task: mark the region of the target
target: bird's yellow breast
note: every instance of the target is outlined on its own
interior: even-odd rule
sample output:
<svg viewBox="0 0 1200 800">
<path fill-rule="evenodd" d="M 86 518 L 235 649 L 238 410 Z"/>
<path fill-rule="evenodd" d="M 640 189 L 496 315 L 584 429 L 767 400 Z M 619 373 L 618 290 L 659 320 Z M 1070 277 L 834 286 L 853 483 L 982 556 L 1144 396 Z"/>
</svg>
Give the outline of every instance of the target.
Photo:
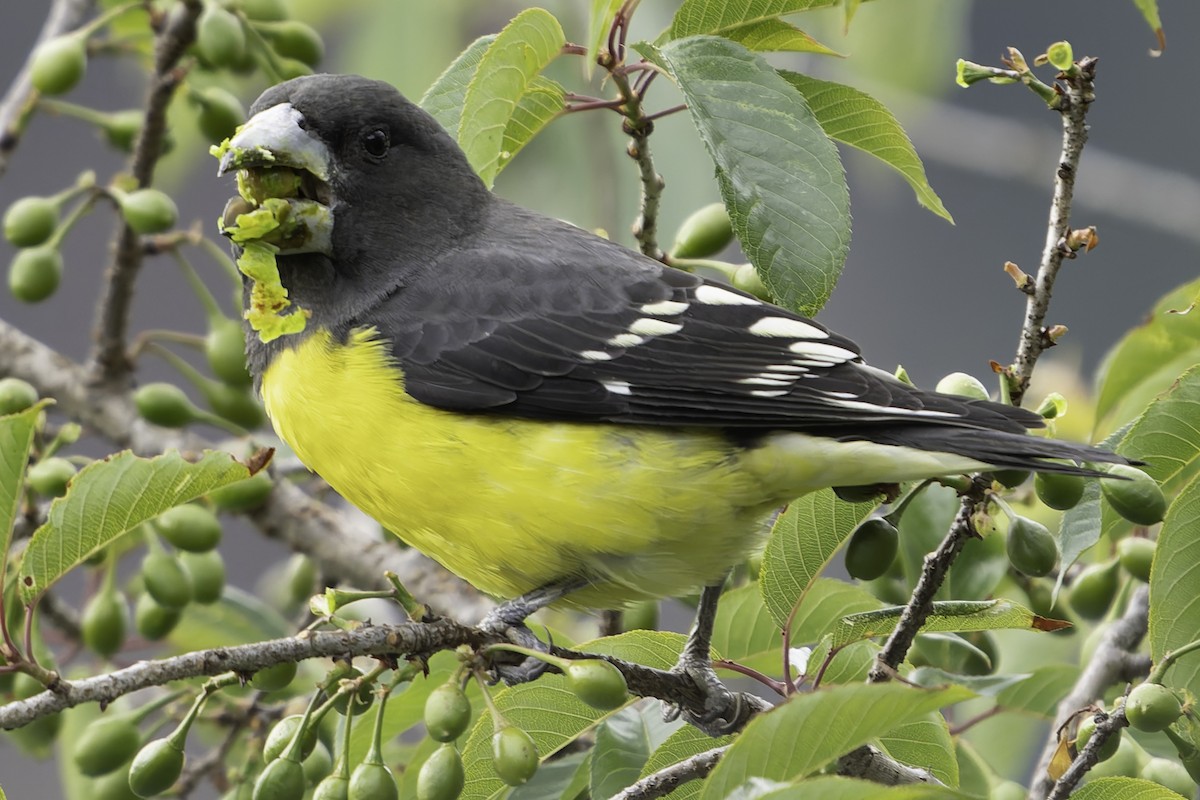
<svg viewBox="0 0 1200 800">
<path fill-rule="evenodd" d="M 550 422 L 448 412 L 418 403 L 403 391 L 403 375 L 373 331 L 357 331 L 346 344 L 335 343 L 328 332 L 316 332 L 297 347 L 278 354 L 263 376 L 262 395 L 275 429 L 303 461 L 349 501 L 483 591 L 499 596 L 513 596 L 562 578 L 584 574 L 595 586 L 572 597 L 580 604 L 600 604 L 678 593 L 715 579 L 754 544 L 762 516 L 779 500 L 743 467 L 741 450 L 716 433 L 612 425 Z"/>
</svg>

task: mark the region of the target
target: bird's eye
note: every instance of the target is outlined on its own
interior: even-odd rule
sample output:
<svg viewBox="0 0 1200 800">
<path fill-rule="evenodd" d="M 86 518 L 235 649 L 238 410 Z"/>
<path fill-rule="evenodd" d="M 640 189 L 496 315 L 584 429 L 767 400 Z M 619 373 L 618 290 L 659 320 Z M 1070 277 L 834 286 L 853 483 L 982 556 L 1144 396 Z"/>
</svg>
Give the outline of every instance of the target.
<svg viewBox="0 0 1200 800">
<path fill-rule="evenodd" d="M 365 133 L 362 138 L 362 145 L 367 154 L 375 158 L 381 158 L 387 155 L 390 144 L 389 137 L 386 131 L 379 129 L 374 129 Z"/>
</svg>

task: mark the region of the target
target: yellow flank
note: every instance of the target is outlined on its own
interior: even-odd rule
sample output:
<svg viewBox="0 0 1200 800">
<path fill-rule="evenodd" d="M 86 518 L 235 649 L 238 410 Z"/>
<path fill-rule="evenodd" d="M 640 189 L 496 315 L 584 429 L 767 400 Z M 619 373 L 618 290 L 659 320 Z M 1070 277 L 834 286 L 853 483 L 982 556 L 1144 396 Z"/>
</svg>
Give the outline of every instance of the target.
<svg viewBox="0 0 1200 800">
<path fill-rule="evenodd" d="M 758 543 L 766 513 L 783 502 L 821 486 L 871 483 L 974 468 L 976 461 L 936 454 L 913 467 L 911 451 L 905 451 L 906 467 L 897 473 L 897 449 L 862 443 L 836 443 L 799 434 L 777 434 L 751 450 L 733 444 L 717 431 L 537 421 L 447 412 L 418 403 L 403 391 L 403 375 L 373 330 L 357 330 L 346 344 L 336 343 L 324 329 L 276 356 L 262 378 L 262 400 L 278 434 L 293 447 L 301 460 L 353 504 L 481 590 L 499 597 L 512 597 L 557 580 L 583 575 L 593 584 L 569 598 L 575 605 L 602 606 L 680 593 L 715 580 Z"/>
</svg>

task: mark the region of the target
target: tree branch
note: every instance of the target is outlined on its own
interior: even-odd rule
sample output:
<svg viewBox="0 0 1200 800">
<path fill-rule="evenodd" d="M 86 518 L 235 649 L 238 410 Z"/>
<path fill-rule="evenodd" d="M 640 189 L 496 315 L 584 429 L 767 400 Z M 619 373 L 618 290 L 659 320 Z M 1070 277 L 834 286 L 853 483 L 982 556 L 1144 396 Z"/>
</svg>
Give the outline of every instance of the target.
<svg viewBox="0 0 1200 800">
<path fill-rule="evenodd" d="M 666 795 L 685 783 L 706 777 L 717 765 L 729 746 L 727 745 L 705 751 L 643 778 L 612 797 L 611 800 L 652 800 Z"/>
<path fill-rule="evenodd" d="M 202 0 L 181 0 L 166 17 L 156 41 L 155 68 L 145 106 L 145 112 L 130 164 L 130 171 L 139 188 L 152 184 L 155 168 L 162 151 L 168 107 L 184 74 L 178 63 L 196 37 L 196 21 L 203 8 Z M 105 274 L 93 335 L 95 344 L 90 361 L 92 376 L 97 383 L 119 386 L 127 382 L 131 367 L 125 348 L 129 315 L 135 282 L 143 260 L 143 250 L 140 237 L 121 220 L 115 233 L 114 256 Z"/>
<path fill-rule="evenodd" d="M 1096 648 L 1094 657 L 1088 662 L 1071 691 L 1059 704 L 1051 730 L 1051 735 L 1039 759 L 1029 797 L 1038 800 L 1052 796 L 1063 797 L 1048 774 L 1048 767 L 1058 745 L 1056 731 L 1074 715 L 1102 697 L 1107 688 L 1120 682 L 1136 679 L 1139 675 L 1134 671 L 1148 666 L 1143 659 L 1131 659 L 1147 632 L 1149 604 L 1149 591 L 1147 586 L 1140 586 L 1131 596 L 1124 614 L 1106 630 Z M 1081 767 L 1078 758 L 1060 780 L 1060 785 L 1071 775 L 1073 780 L 1066 793 L 1096 761 Z M 1097 733 L 1089 743 L 1097 738 L 1103 725 L 1097 724 Z M 1120 723 L 1125 725 L 1122 714 Z"/>
<path fill-rule="evenodd" d="M 30 77 L 30 61 L 37 45 L 76 28 L 90 12 L 95 0 L 53 0 L 45 22 L 34 45 L 21 69 L 13 80 L 0 104 L 0 177 L 4 174 L 13 154 L 18 147 L 27 120 L 36 100 Z"/>
</svg>

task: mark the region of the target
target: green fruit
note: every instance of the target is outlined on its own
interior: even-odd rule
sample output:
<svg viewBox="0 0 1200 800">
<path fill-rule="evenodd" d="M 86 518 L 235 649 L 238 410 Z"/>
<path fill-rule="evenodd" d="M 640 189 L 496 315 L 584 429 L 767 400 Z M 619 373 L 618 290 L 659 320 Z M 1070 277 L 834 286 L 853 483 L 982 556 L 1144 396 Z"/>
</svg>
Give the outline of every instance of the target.
<svg viewBox="0 0 1200 800">
<path fill-rule="evenodd" d="M 1030 519 L 1015 515 L 1011 520 L 1006 545 L 1006 549 L 1010 562 L 1015 569 L 1031 577 L 1042 577 L 1052 572 L 1058 561 L 1058 546 L 1053 536 L 1046 527 Z"/>
<path fill-rule="evenodd" d="M 892 523 L 882 517 L 873 517 L 867 519 L 854 530 L 848 541 L 844 558 L 846 570 L 850 576 L 862 580 L 873 580 L 885 574 L 894 562 L 898 552 L 898 531 Z"/>
<path fill-rule="evenodd" d="M 739 265 L 730 281 L 734 287 L 764 300 L 771 301 L 773 298 L 754 265 L 750 263 Z"/>
<path fill-rule="evenodd" d="M 286 566 L 286 573 L 290 599 L 295 604 L 306 603 L 314 591 L 317 576 L 315 563 L 306 554 L 296 553 L 291 556 Z"/>
<path fill-rule="evenodd" d="M 516 787 L 525 784 L 536 773 L 539 763 L 539 759 L 535 744 L 527 732 L 520 728 L 512 725 L 506 725 L 493 734 L 492 743 L 493 764 L 497 774 L 505 784 Z"/>
<path fill-rule="evenodd" d="M 65 494 L 69 483 L 77 471 L 76 466 L 66 459 L 59 457 L 51 457 L 42 460 L 31 466 L 27 473 L 27 479 L 31 488 L 39 494 L 45 497 L 60 497 Z"/>
<path fill-rule="evenodd" d="M 642 601 L 634 604 L 624 610 L 622 622 L 622 631 L 641 630 L 657 630 L 659 623 L 659 602 L 653 601 Z"/>
<path fill-rule="evenodd" d="M 1122 736 L 1118 738 L 1120 743 L 1114 755 L 1110 758 L 1093 766 L 1084 778 L 1085 783 L 1103 777 L 1136 777 L 1141 767 L 1140 761 L 1149 758 L 1129 736 Z"/>
<path fill-rule="evenodd" d="M 308 784 L 315 784 L 330 774 L 333 767 L 332 756 L 323 742 L 319 741 L 313 751 L 302 763 L 305 779 Z"/>
<path fill-rule="evenodd" d="M 4 237 L 16 247 L 31 247 L 43 244 L 51 237 L 58 225 L 58 206 L 52 199 L 35 196 L 27 196 L 17 200 L 8 207 L 3 218 Z"/>
<path fill-rule="evenodd" d="M 150 552 L 144 558 L 141 565 L 142 579 L 147 593 L 159 604 L 168 608 L 179 609 L 187 605 L 192 599 L 192 588 L 190 575 L 185 571 L 178 559 L 163 552 Z"/>
<path fill-rule="evenodd" d="M 609 710 L 621 707 L 628 699 L 628 689 L 624 676 L 613 664 L 600 659 L 573 660 L 564 670 L 567 688 L 587 704 L 599 710 Z"/>
<path fill-rule="evenodd" d="M 245 356 L 245 341 L 242 325 L 238 320 L 222 317 L 210 329 L 205 340 L 205 355 L 214 375 L 224 383 L 234 387 L 243 388 L 249 386 L 252 381 L 247 370 Z"/>
<path fill-rule="evenodd" d="M 162 738 L 149 742 L 137 753 L 129 770 L 129 784 L 134 793 L 143 798 L 150 798 L 167 791 L 178 779 L 182 773 L 185 761 L 185 755 L 182 749 L 168 738 Z"/>
<path fill-rule="evenodd" d="M 349 800 L 349 779 L 336 774 L 331 774 L 324 778 L 317 785 L 312 796 L 312 800 Z"/>
<path fill-rule="evenodd" d="M 980 380 L 969 374 L 962 372 L 953 372 L 942 378 L 935 387 L 935 392 L 977 400 L 987 400 L 991 398 L 985 386 Z"/>
<path fill-rule="evenodd" d="M 140 736 L 136 725 L 125 716 L 113 716 L 99 719 L 87 725 L 73 747 L 73 761 L 80 773 L 86 776 L 95 777 L 108 774 L 127 764 L 139 750 Z"/>
<path fill-rule="evenodd" d="M 1102 618 L 1108 610 L 1119 589 L 1119 580 L 1118 565 L 1115 560 L 1106 564 L 1091 565 L 1082 570 L 1072 583 L 1069 601 L 1072 609 L 1082 617 L 1089 620 L 1097 620 Z"/>
<path fill-rule="evenodd" d="M 162 606 L 147 592 L 140 595 L 135 605 L 134 620 L 135 628 L 140 636 L 150 641 L 157 641 L 166 637 L 179 622 L 181 614 L 179 609 Z"/>
<path fill-rule="evenodd" d="M 318 32 L 308 25 L 297 21 L 287 21 L 271 27 L 267 32 L 276 52 L 285 57 L 297 60 L 309 66 L 316 66 L 324 56 L 324 44 Z"/>
<path fill-rule="evenodd" d="M 253 800 L 302 800 L 306 787 L 303 768 L 299 762 L 277 757 L 266 766 L 255 782 L 252 796 Z"/>
<path fill-rule="evenodd" d="M 198 120 L 201 131 L 205 138 L 214 144 L 218 144 L 228 138 L 232 137 L 236 129 L 246 119 L 246 111 L 237 97 L 222 87 L 213 86 L 198 90 L 192 97 L 193 101 L 199 105 L 199 115 Z"/>
<path fill-rule="evenodd" d="M 221 523 L 213 513 L 206 508 L 193 504 L 186 504 L 166 510 L 152 523 L 155 530 L 176 548 L 191 552 L 207 552 L 213 550 L 219 544 L 222 534 Z"/>
<path fill-rule="evenodd" d="M 195 553 L 183 552 L 179 554 L 182 563 L 192 580 L 194 602 L 207 605 L 215 602 L 221 598 L 226 581 L 226 572 L 223 558 L 216 549 L 205 553 Z"/>
<path fill-rule="evenodd" d="M 238 4 L 247 18 L 260 21 L 279 21 L 287 18 L 287 10 L 283 0 L 239 0 Z"/>
<path fill-rule="evenodd" d="M 1178 762 L 1167 758 L 1154 757 L 1150 759 L 1140 772 L 1139 778 L 1157 783 L 1172 791 L 1187 797 L 1194 797 L 1196 786 L 1184 766 Z"/>
<path fill-rule="evenodd" d="M 123 152 L 130 153 L 134 150 L 136 140 L 141 130 L 144 120 L 144 112 L 139 109 L 130 109 L 107 114 L 101 127 L 101 132 L 109 145 Z M 167 144 L 166 138 L 164 138 L 164 152 Z"/>
<path fill-rule="evenodd" d="M 879 485 L 860 485 L 856 486 L 849 486 L 831 487 L 838 499 L 848 503 L 876 502 L 883 493 Z"/>
<path fill-rule="evenodd" d="M 201 55 L 207 63 L 215 67 L 229 67 L 241 61 L 246 49 L 246 34 L 239 19 L 233 14 L 216 3 L 207 3 L 197 22 L 197 46 Z"/>
<path fill-rule="evenodd" d="M 17 413 L 33 406 L 38 401 L 38 395 L 36 389 L 26 381 L 11 377 L 0 379 L 0 416 Z"/>
<path fill-rule="evenodd" d="M 1145 582 L 1149 581 L 1153 561 L 1157 546 L 1155 541 L 1141 537 L 1129 537 L 1119 541 L 1117 547 L 1119 563 L 1132 576 L 1138 580 Z"/>
<path fill-rule="evenodd" d="M 165 383 L 149 383 L 134 391 L 133 399 L 139 414 L 148 421 L 154 424 L 170 428 L 179 428 L 193 421 L 195 417 L 195 408 L 183 390 L 173 384 Z"/>
<path fill-rule="evenodd" d="M 1180 718 L 1182 711 L 1182 705 L 1173 691 L 1161 684 L 1145 682 L 1135 687 L 1126 698 L 1125 708 L 1126 716 L 1131 726 L 1141 731 L 1152 732 L 1162 731 Z"/>
<path fill-rule="evenodd" d="M 241 427 L 251 430 L 261 427 L 266 421 L 265 413 L 261 404 L 250 393 L 246 388 L 236 388 L 221 382 L 209 381 L 200 388 L 213 412 Z"/>
<path fill-rule="evenodd" d="M 343 715 L 349 713 L 357 715 L 362 713 L 372 706 L 375 696 L 371 683 L 364 682 L 358 689 L 347 694 L 340 694 L 334 704 L 334 710 Z M 349 665 L 344 662 L 339 662 L 335 669 L 331 671 L 324 685 L 325 691 L 329 694 L 335 694 L 340 688 L 341 681 L 350 680 L 361 677 L 363 673 L 355 667 Z"/>
<path fill-rule="evenodd" d="M 991 789 L 988 796 L 988 800 L 1025 800 L 1027 793 L 1025 787 L 1012 781 L 1004 781 Z"/>
<path fill-rule="evenodd" d="M 133 793 L 130 787 L 128 774 L 129 770 L 127 764 L 121 764 L 119 768 L 95 780 L 91 781 L 85 790 L 85 796 L 91 800 L 137 800 L 137 795 Z"/>
<path fill-rule="evenodd" d="M 143 188 L 122 196 L 119 200 L 122 214 L 128 226 L 137 234 L 153 234 L 169 230 L 175 225 L 178 218 L 178 210 L 176 204 L 167 194 L 153 188 Z"/>
<path fill-rule="evenodd" d="M 57 248 L 49 245 L 45 245 L 20 250 L 10 263 L 9 278 L 9 289 L 15 298 L 24 302 L 32 303 L 43 301 L 55 292 L 61 281 L 63 270 L 63 259 Z"/>
<path fill-rule="evenodd" d="M 248 478 L 212 491 L 208 496 L 209 501 L 219 510 L 237 513 L 254 510 L 265 502 L 274 485 L 265 469 Z"/>
<path fill-rule="evenodd" d="M 104 657 L 110 657 L 119 650 L 125 639 L 127 628 L 128 607 L 123 595 L 116 591 L 107 591 L 101 590 L 89 600 L 82 613 L 80 623 L 83 641 L 91 650 Z"/>
<path fill-rule="evenodd" d="M 1081 751 L 1087 744 L 1096 729 L 1096 721 L 1094 716 L 1086 716 L 1078 725 L 1076 737 L 1076 748 Z M 1098 760 L 1102 762 L 1108 760 L 1117 752 L 1122 738 L 1120 728 L 1111 733 L 1098 750 L 1097 755 Z"/>
<path fill-rule="evenodd" d="M 436 688 L 427 697 L 424 707 L 424 722 L 430 737 L 439 742 L 452 742 L 465 731 L 471 720 L 471 706 L 467 697 L 457 683 L 452 681 Z"/>
<path fill-rule="evenodd" d="M 40 758 L 48 756 L 62 725 L 62 714 L 57 714 L 41 717 L 29 724 L 13 730 L 5 732 L 5 736 L 16 743 L 25 752 Z M 23 700 L 42 693 L 45 689 L 44 685 L 25 673 L 18 673 L 14 679 L 13 692 L 16 699 Z"/>
<path fill-rule="evenodd" d="M 417 777 L 416 794 L 417 800 L 455 800 L 462 792 L 465 781 L 464 769 L 460 755 L 453 745 L 443 744 L 422 764 Z"/>
<path fill-rule="evenodd" d="M 284 717 L 272 727 L 264 744 L 263 751 L 263 762 L 271 762 L 279 758 L 292 740 L 303 721 L 303 715 L 296 714 Z M 302 759 L 307 758 L 313 751 L 317 742 L 318 731 L 316 725 L 308 725 L 305 730 L 302 738 L 300 755 Z"/>
<path fill-rule="evenodd" d="M 1000 484 L 1007 488 L 1015 488 L 1023 484 L 1030 477 L 1030 471 L 1026 470 L 1012 469 L 993 470 L 992 475 Z"/>
<path fill-rule="evenodd" d="M 1053 509 L 1063 511 L 1073 508 L 1081 501 L 1084 489 L 1084 479 L 1078 476 L 1058 473 L 1039 473 L 1034 476 L 1034 488 L 1039 499 L 1047 506 Z"/>
<path fill-rule="evenodd" d="M 670 254 L 671 258 L 687 259 L 692 258 L 706 258 L 719 253 L 733 240 L 733 231 L 729 217 L 722 203 L 713 203 L 699 209 L 688 217 L 679 228 Z"/>
<path fill-rule="evenodd" d="M 275 665 L 261 669 L 254 673 L 250 683 L 254 688 L 263 691 L 277 691 L 288 686 L 295 677 L 297 672 L 297 666 L 295 662 L 282 662 Z"/>
<path fill-rule="evenodd" d="M 74 87 L 86 73 L 87 61 L 86 40 L 80 35 L 66 34 L 48 40 L 37 46 L 32 55 L 30 76 L 32 84 L 38 91 L 48 95 L 57 95 L 65 93 Z"/>
<path fill-rule="evenodd" d="M 1110 466 L 1107 470 L 1108 475 L 1127 480 L 1101 480 L 1102 494 L 1116 512 L 1129 521 L 1138 525 L 1149 526 L 1161 522 L 1166 513 L 1167 503 L 1162 491 L 1157 482 L 1143 471 L 1133 466 L 1119 464 Z"/>
<path fill-rule="evenodd" d="M 366 762 L 358 765 L 352 772 L 348 785 L 348 797 L 352 800 L 397 800 L 398 794 L 395 778 L 392 772 L 385 764 Z M 420 772 L 418 778 L 418 787 L 420 787 Z M 418 798 L 420 798 L 420 788 L 418 788 Z"/>
</svg>

